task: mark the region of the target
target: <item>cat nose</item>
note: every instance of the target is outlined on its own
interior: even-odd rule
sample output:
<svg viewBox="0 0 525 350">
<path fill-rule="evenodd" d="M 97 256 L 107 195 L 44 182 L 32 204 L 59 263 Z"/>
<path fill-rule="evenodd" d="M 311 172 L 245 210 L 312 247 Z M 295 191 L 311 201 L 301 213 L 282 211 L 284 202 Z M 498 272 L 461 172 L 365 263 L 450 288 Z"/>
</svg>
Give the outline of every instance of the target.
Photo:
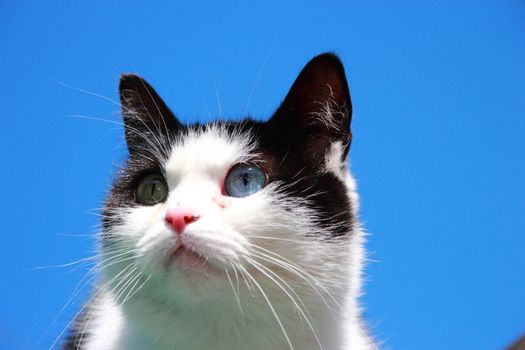
<svg viewBox="0 0 525 350">
<path fill-rule="evenodd" d="M 195 212 L 189 209 L 180 207 L 173 209 L 169 209 L 166 214 L 165 221 L 174 229 L 177 234 L 182 234 L 182 233 L 187 225 L 196 221 L 201 217 L 197 215 L 196 216 Z"/>
</svg>

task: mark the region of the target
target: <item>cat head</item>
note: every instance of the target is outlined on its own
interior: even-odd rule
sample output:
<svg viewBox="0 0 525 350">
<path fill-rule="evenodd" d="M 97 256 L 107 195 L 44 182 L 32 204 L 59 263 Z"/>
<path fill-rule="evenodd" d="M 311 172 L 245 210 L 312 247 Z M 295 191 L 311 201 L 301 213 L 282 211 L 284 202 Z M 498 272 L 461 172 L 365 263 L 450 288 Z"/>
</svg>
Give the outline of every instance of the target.
<svg viewBox="0 0 525 350">
<path fill-rule="evenodd" d="M 129 156 L 125 165 L 117 175 L 105 204 L 101 242 L 105 273 L 122 299 L 136 293 L 147 296 L 148 292 L 166 300 L 190 302 L 232 293 L 232 276 L 245 281 L 239 284 L 249 289 L 254 284 L 252 278 L 261 284 L 272 284 L 271 277 L 280 278 L 290 283 L 311 279 L 340 285 L 354 223 L 351 180 L 346 161 L 351 141 L 350 127 L 352 107 L 344 69 L 339 59 L 333 54 L 323 54 L 312 59 L 302 70 L 282 103 L 267 122 L 246 119 L 238 122 L 219 120 L 212 123 L 185 125 L 179 121 L 152 87 L 141 76 L 123 75 L 120 82 L 120 96 Z"/>
</svg>

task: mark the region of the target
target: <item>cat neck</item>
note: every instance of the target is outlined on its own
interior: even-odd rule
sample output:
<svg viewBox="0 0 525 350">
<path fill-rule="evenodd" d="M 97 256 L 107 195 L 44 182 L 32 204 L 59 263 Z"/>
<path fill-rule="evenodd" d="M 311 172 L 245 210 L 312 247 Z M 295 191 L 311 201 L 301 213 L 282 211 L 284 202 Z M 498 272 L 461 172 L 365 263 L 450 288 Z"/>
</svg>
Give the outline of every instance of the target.
<svg viewBox="0 0 525 350">
<path fill-rule="evenodd" d="M 205 303 L 198 307 L 183 308 L 173 307 L 151 300 L 137 299 L 123 307 L 115 302 L 111 293 L 100 296 L 100 302 L 104 304 L 104 312 L 96 322 L 101 329 L 92 333 L 98 335 L 89 339 L 86 349 L 125 349 L 129 350 L 150 348 L 155 349 L 215 349 L 219 350 L 248 348 L 253 349 L 290 349 L 289 341 L 297 349 L 319 349 L 319 343 L 308 325 L 309 321 L 315 329 L 320 342 L 326 346 L 328 342 L 334 342 L 339 336 L 333 326 L 342 322 L 338 315 L 326 305 L 308 305 L 308 323 L 292 304 L 272 299 L 272 307 L 278 311 L 279 323 L 264 299 L 258 296 L 241 303 L 242 311 L 236 301 L 225 300 L 221 303 Z M 246 295 L 240 295 L 241 299 Z"/>
</svg>

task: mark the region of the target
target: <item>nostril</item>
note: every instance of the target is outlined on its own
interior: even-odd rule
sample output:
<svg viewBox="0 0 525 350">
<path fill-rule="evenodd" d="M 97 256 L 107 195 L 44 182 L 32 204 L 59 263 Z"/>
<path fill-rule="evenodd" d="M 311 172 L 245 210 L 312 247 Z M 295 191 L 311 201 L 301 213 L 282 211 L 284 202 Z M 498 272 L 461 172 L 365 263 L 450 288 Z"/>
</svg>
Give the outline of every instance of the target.
<svg viewBox="0 0 525 350">
<path fill-rule="evenodd" d="M 185 223 L 187 224 L 192 223 L 198 220 L 199 218 L 199 216 L 193 215 L 187 215 L 183 217 Z"/>
</svg>

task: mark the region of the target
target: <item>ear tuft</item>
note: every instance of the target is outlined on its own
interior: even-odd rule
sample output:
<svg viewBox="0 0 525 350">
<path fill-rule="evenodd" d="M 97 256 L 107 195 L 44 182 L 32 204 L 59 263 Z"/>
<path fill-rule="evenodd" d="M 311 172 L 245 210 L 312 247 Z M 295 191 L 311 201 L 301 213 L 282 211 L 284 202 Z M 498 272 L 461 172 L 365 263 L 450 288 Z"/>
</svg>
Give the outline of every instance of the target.
<svg viewBox="0 0 525 350">
<path fill-rule="evenodd" d="M 138 75 L 132 74 L 122 74 L 119 85 L 120 98 L 125 128 L 125 132 L 128 149 L 131 154 L 140 150 L 151 148 L 153 141 L 159 142 L 165 136 L 171 133 L 176 132 L 183 127 L 161 98 L 147 81 Z M 156 148 L 163 149 L 163 145 L 156 145 Z"/>
</svg>

